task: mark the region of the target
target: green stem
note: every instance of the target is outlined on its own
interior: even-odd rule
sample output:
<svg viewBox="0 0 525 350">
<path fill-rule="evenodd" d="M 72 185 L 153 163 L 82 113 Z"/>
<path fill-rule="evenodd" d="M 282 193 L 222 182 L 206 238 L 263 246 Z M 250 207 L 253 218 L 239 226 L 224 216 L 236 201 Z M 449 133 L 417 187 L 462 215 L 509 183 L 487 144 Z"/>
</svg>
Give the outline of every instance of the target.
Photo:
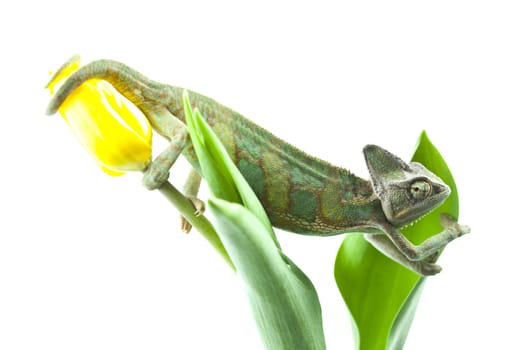
<svg viewBox="0 0 525 350">
<path fill-rule="evenodd" d="M 192 226 L 200 232 L 223 258 L 234 271 L 235 268 L 220 239 L 215 230 L 209 221 L 204 215 L 196 216 L 195 213 L 195 209 L 192 203 L 168 181 L 167 181 L 158 189 L 183 216 L 190 222 Z"/>
</svg>

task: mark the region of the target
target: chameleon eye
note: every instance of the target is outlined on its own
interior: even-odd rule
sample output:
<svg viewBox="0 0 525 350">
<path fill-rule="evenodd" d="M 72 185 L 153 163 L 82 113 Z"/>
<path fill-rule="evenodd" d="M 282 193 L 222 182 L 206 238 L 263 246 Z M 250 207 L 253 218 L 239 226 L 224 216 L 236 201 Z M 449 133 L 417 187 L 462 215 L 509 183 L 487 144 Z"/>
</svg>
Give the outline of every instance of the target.
<svg viewBox="0 0 525 350">
<path fill-rule="evenodd" d="M 421 200 L 429 196 L 431 192 L 431 187 L 429 183 L 425 181 L 419 180 L 414 182 L 413 182 L 410 187 L 410 194 L 413 199 Z"/>
</svg>

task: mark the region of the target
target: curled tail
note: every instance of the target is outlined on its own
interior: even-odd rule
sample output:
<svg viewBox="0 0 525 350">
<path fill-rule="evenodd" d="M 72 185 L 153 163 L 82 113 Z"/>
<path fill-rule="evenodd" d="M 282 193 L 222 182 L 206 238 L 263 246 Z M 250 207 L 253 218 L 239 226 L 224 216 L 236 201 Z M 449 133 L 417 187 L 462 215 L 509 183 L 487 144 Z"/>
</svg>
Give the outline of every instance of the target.
<svg viewBox="0 0 525 350">
<path fill-rule="evenodd" d="M 91 79 L 102 79 L 107 81 L 111 84 L 122 94 L 135 104 L 139 106 L 146 100 L 154 100 L 162 103 L 162 98 L 169 98 L 169 86 L 152 81 L 136 71 L 122 63 L 111 60 L 96 60 L 82 67 L 70 76 L 64 83 L 52 98 L 45 113 L 49 115 L 55 114 L 68 95 L 84 82 Z M 51 82 L 70 63 L 79 57 L 75 56 L 65 63 L 50 80 Z"/>
</svg>

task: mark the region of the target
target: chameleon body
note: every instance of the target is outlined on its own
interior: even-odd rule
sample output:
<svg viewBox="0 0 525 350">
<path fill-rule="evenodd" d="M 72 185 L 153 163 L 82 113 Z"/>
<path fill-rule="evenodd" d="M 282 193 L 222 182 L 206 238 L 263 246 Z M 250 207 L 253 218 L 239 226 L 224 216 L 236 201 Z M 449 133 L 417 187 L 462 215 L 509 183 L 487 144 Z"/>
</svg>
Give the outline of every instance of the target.
<svg viewBox="0 0 525 350">
<path fill-rule="evenodd" d="M 457 224 L 451 217 L 444 216 L 442 220 L 445 230 L 416 247 L 399 232 L 398 228 L 410 223 L 440 205 L 450 192 L 448 186 L 418 163 L 407 163 L 378 146 L 369 145 L 363 150 L 371 177 L 371 181 L 360 178 L 345 169 L 308 155 L 235 112 L 209 98 L 193 92 L 188 92 L 193 108 L 198 108 L 205 119 L 215 132 L 233 160 L 264 206 L 273 226 L 296 233 L 320 235 L 331 235 L 352 232 L 367 232 L 366 238 L 383 253 L 421 275 L 433 275 L 441 270 L 433 261 L 436 253 L 450 241 L 468 232 L 469 228 Z M 199 201 L 195 198 L 200 182 L 200 166 L 188 135 L 184 120 L 183 97 L 184 89 L 154 82 L 122 63 L 108 60 L 98 60 L 81 68 L 65 81 L 48 106 L 47 114 L 53 114 L 73 90 L 88 79 L 104 79 L 143 111 L 155 130 L 168 139 L 171 144 L 151 164 L 144 177 L 144 185 L 150 189 L 158 188 L 169 177 L 169 170 L 180 154 L 184 154 L 193 169 L 182 191 L 199 207 Z"/>
<path fill-rule="evenodd" d="M 219 136 L 230 156 L 254 191 L 266 210 L 273 225 L 285 230 L 306 234 L 337 234 L 347 232 L 349 227 L 357 228 L 365 226 L 372 213 L 380 211 L 380 203 L 374 194 L 370 183 L 354 175 L 346 170 L 310 156 L 258 126 L 231 109 L 225 107 L 206 97 L 190 92 L 190 102 L 201 111 L 204 118 Z M 195 168 L 199 169 L 192 148 L 182 151 Z M 183 89 L 175 89 L 177 105 L 181 102 Z M 183 118 L 183 113 L 177 108 L 173 114 Z"/>
</svg>

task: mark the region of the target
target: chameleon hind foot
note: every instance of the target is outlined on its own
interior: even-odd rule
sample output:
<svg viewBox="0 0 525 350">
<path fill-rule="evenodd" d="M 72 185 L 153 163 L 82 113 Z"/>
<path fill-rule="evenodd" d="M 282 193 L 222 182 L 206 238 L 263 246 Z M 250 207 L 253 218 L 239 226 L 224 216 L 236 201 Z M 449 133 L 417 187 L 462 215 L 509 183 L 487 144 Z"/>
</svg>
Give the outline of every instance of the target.
<svg viewBox="0 0 525 350">
<path fill-rule="evenodd" d="M 190 201 L 193 205 L 195 209 L 194 215 L 198 217 L 199 216 L 200 216 L 204 213 L 205 209 L 205 203 L 201 200 L 195 197 L 191 196 L 187 196 L 186 198 L 190 200 Z M 192 226 L 189 222 L 185 217 L 181 215 L 180 217 L 181 221 L 181 228 L 182 232 L 187 233 L 191 231 Z"/>
<path fill-rule="evenodd" d="M 205 205 L 197 196 L 202 178 L 198 172 L 193 168 L 191 168 L 184 184 L 182 191 L 186 198 L 188 198 L 193 205 L 195 209 L 195 215 L 198 216 L 202 215 L 205 209 Z M 181 230 L 185 233 L 189 233 L 192 227 L 188 220 L 181 215 Z"/>
</svg>

